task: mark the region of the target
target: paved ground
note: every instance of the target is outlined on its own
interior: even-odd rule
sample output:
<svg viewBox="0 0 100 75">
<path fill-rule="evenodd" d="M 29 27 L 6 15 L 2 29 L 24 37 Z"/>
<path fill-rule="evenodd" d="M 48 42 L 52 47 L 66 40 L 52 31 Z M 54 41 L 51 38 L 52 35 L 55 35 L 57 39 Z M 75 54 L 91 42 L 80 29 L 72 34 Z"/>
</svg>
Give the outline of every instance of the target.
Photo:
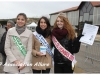
<svg viewBox="0 0 100 75">
<path fill-rule="evenodd" d="M 78 67 L 85 71 L 85 73 L 100 73 L 100 42 L 93 42 L 95 43 L 91 46 L 85 47 L 87 46 L 81 45 L 81 47 L 80 52 L 76 54 L 76 58 L 78 61 L 79 62 L 77 67 Z"/>
</svg>

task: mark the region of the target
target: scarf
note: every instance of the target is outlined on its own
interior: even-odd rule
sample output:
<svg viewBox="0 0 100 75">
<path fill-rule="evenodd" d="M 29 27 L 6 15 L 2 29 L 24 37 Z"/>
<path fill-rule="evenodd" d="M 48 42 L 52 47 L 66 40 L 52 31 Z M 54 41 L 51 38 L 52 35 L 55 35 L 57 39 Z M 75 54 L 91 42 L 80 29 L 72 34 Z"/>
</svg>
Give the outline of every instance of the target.
<svg viewBox="0 0 100 75">
<path fill-rule="evenodd" d="M 64 38 L 64 36 L 65 38 L 67 34 L 67 30 L 65 29 L 54 28 L 52 31 L 52 36 L 53 34 L 56 38 L 56 39 L 60 40 Z"/>
<path fill-rule="evenodd" d="M 26 27 L 26 25 L 21 27 L 17 25 L 16 26 L 16 31 L 17 31 L 19 35 L 25 31 Z"/>
<path fill-rule="evenodd" d="M 38 25 L 36 28 L 36 32 L 40 34 L 44 37 L 46 37 L 47 31 L 46 33 L 46 29 L 44 30 L 42 30 Z"/>
</svg>

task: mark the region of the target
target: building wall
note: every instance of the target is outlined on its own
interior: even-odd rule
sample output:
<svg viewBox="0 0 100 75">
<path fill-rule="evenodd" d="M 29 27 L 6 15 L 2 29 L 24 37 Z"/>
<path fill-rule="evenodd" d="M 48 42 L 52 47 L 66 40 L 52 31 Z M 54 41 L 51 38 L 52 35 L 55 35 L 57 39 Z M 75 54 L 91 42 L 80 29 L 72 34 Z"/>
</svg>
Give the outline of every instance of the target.
<svg viewBox="0 0 100 75">
<path fill-rule="evenodd" d="M 68 17 L 69 22 L 70 20 L 71 25 L 77 26 L 78 24 L 79 14 L 79 10 L 75 11 L 68 12 L 66 13 Z"/>
<path fill-rule="evenodd" d="M 95 25 L 99 25 L 100 27 L 100 7 L 94 7 L 93 16 L 93 24 Z"/>
<path fill-rule="evenodd" d="M 79 6 L 77 11 L 73 11 L 67 12 L 65 13 L 69 20 L 71 24 L 79 28 L 77 29 L 79 30 L 83 31 L 82 30 L 84 26 L 84 24 L 85 22 L 90 24 L 97 25 L 100 27 L 100 11 L 100 7 L 95 7 L 90 3 L 92 2 L 82 2 L 80 6 Z M 52 14 L 54 15 L 50 15 L 50 21 L 51 25 L 53 25 L 57 16 L 57 14 Z M 100 28 L 99 29 L 98 33 L 99 31 L 100 33 Z"/>
</svg>

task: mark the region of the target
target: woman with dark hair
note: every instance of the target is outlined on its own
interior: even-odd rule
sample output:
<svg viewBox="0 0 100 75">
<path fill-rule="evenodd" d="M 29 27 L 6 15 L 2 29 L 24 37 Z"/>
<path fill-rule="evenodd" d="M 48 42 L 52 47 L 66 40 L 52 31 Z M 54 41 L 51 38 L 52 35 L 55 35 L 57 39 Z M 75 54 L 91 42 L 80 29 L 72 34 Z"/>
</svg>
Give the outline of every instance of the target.
<svg viewBox="0 0 100 75">
<path fill-rule="evenodd" d="M 53 55 L 51 51 L 51 30 L 49 21 L 46 17 L 42 16 L 44 17 L 41 17 L 38 23 L 38 27 L 37 25 L 36 30 L 37 31 L 33 32 L 33 51 L 32 49 L 33 59 L 32 57 L 33 61 L 32 59 L 33 66 L 32 64 L 33 73 L 49 73 L 50 71 L 51 66 L 52 68 L 52 59 Z M 46 48 L 46 52 L 44 55 L 41 51 L 41 46 L 44 48 Z"/>
<path fill-rule="evenodd" d="M 32 55 L 31 56 L 32 48 L 32 32 L 29 30 L 28 30 L 26 26 L 27 18 L 26 14 L 22 13 L 19 13 L 16 20 L 16 26 L 14 27 L 9 29 L 7 33 L 5 44 L 5 52 L 7 57 L 6 62 L 4 65 L 4 72 L 7 73 L 32 73 L 31 65 L 28 65 L 31 63 L 31 59 Z"/>
<path fill-rule="evenodd" d="M 74 66 L 76 63 L 75 56 L 74 58 L 74 53 L 78 53 L 80 48 L 80 43 L 79 41 L 82 36 L 83 35 L 81 35 L 76 38 L 75 33 L 75 31 L 69 21 L 68 18 L 64 17 L 63 15 L 59 15 L 56 20 L 54 24 L 54 27 L 52 31 L 52 39 L 54 46 L 54 73 L 73 73 Z"/>
</svg>

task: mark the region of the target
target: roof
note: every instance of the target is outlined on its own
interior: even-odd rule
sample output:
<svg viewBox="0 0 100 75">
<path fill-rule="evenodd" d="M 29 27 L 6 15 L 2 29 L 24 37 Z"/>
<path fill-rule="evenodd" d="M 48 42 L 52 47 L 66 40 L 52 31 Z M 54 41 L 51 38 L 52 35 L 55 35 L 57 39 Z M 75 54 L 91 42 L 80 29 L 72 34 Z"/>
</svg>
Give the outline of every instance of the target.
<svg viewBox="0 0 100 75">
<path fill-rule="evenodd" d="M 77 10 L 78 6 L 74 6 L 76 7 L 72 7 L 68 9 L 63 10 L 53 13 L 52 13 L 49 15 L 60 13 L 58 12 L 63 12 L 64 13 L 65 12 Z"/>
<path fill-rule="evenodd" d="M 62 12 L 64 13 L 65 12 L 73 11 L 78 10 L 78 9 L 82 3 L 86 3 L 85 2 L 81 2 L 79 6 L 77 6 L 63 10 L 53 13 L 49 14 L 51 15 L 56 14 Z M 99 6 L 100 6 L 100 1 L 90 1 L 91 3 L 94 7 Z"/>
<path fill-rule="evenodd" d="M 90 1 L 90 3 L 93 4 L 91 5 L 95 7 L 100 6 L 100 1 Z M 79 6 L 78 5 L 78 9 L 81 7 L 83 3 L 87 3 L 85 2 L 81 2 Z M 88 2 L 89 2 L 89 1 L 88 0 Z"/>
<path fill-rule="evenodd" d="M 91 1 L 91 4 L 95 7 L 96 6 L 100 6 L 100 1 Z"/>
</svg>

